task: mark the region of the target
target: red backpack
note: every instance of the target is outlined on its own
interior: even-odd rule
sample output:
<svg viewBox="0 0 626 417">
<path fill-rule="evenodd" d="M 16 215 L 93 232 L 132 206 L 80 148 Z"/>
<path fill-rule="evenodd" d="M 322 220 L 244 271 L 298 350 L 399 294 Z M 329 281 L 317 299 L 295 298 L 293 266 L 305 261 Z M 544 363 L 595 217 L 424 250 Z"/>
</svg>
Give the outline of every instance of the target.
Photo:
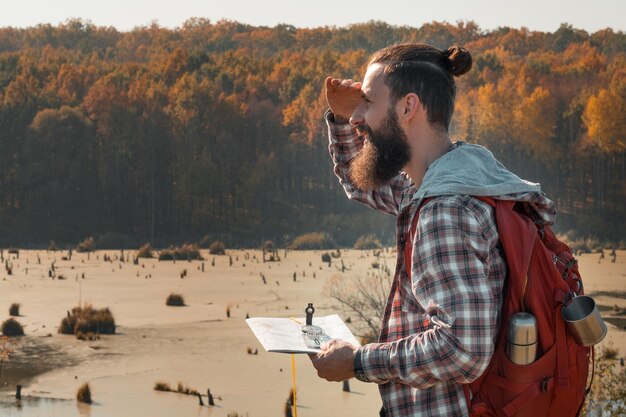
<svg viewBox="0 0 626 417">
<path fill-rule="evenodd" d="M 514 201 L 496 200 L 485 197 L 476 197 L 495 208 L 496 222 L 508 269 L 501 314 L 501 324 L 494 353 L 487 369 L 478 379 L 464 386 L 470 417 L 534 417 L 555 416 L 561 417 L 578 416 L 585 398 L 591 348 L 578 345 L 567 332 L 560 312 L 573 293 L 583 295 L 583 288 L 576 261 L 567 245 L 559 241 L 549 227 L 534 221 L 517 206 Z M 537 359 L 529 365 L 518 365 L 507 359 L 506 350 L 509 317 L 522 310 L 531 313 L 537 319 L 538 348 Z M 412 246 L 406 244 L 404 256 L 410 266 Z M 411 236 L 415 235 L 418 219 L 417 213 L 412 221 Z"/>
</svg>

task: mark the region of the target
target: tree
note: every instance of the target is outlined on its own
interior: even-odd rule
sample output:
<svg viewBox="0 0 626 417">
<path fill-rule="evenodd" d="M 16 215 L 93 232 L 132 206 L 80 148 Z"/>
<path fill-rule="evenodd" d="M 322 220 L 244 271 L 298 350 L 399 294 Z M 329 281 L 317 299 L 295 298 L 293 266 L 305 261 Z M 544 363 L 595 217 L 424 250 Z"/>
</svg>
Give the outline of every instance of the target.
<svg viewBox="0 0 626 417">
<path fill-rule="evenodd" d="M 614 152 L 622 152 L 626 151 L 626 112 L 626 82 L 623 77 L 624 74 L 620 74 L 620 80 L 615 79 L 609 88 L 603 88 L 596 94 L 590 96 L 586 104 L 582 118 L 587 130 L 590 142 L 597 146 L 605 152 L 609 153 Z"/>
<path fill-rule="evenodd" d="M 513 113 L 515 121 L 514 136 L 530 149 L 532 154 L 537 158 L 548 161 L 555 158 L 557 150 L 553 145 L 552 141 L 554 137 L 555 133 L 557 117 L 555 106 L 555 102 L 551 94 L 544 87 L 537 87 L 529 96 L 521 97 Z"/>
<path fill-rule="evenodd" d="M 32 220 L 30 233 L 36 231 L 45 239 L 74 240 L 82 236 L 85 231 L 92 227 L 96 205 L 96 194 L 97 174 L 93 158 L 95 145 L 95 140 L 92 123 L 79 108 L 64 106 L 59 109 L 45 109 L 38 112 L 30 126 L 26 142 L 21 174 L 23 184 L 30 190 L 24 202 L 24 210 Z"/>
</svg>

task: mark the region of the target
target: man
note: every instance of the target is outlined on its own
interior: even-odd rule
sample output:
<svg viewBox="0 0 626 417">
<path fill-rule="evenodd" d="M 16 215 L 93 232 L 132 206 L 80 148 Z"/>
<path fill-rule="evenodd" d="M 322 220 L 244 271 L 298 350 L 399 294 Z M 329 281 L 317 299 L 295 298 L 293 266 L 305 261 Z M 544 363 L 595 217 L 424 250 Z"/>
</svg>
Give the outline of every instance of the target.
<svg viewBox="0 0 626 417">
<path fill-rule="evenodd" d="M 330 150 L 335 172 L 349 197 L 381 211 L 397 216 L 397 266 L 378 341 L 358 348 L 340 340 L 332 340 L 319 355 L 310 355 L 319 376 L 330 381 L 340 381 L 355 376 L 362 381 L 379 384 L 383 405 L 380 414 L 384 416 L 467 416 L 468 408 L 462 385 L 477 379 L 486 368 L 494 351 L 506 271 L 492 206 L 475 197 L 487 196 L 524 202 L 546 223 L 551 224 L 555 218 L 554 204 L 541 193 L 539 185 L 522 180 L 507 170 L 483 147 L 451 141 L 448 130 L 453 111 L 456 89 L 453 76 L 462 75 L 471 68 L 471 56 L 466 49 L 455 47 L 442 51 L 427 45 L 404 44 L 392 46 L 379 51 L 372 56 L 362 83 L 328 77 L 326 81 L 326 97 L 330 108 L 325 115 L 329 130 Z M 406 265 L 403 255 L 407 244 L 412 246 L 410 265 Z M 419 218 L 414 237 L 409 235 L 412 220 L 418 214 Z"/>
</svg>

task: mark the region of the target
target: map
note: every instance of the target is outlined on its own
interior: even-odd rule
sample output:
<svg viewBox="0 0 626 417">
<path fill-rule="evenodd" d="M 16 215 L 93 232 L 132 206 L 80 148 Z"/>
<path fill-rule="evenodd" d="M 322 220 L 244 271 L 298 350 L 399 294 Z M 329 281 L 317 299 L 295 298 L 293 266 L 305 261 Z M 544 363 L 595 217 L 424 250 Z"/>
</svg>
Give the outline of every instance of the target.
<svg viewBox="0 0 626 417">
<path fill-rule="evenodd" d="M 319 328 L 315 335 L 315 341 L 305 339 L 306 335 L 312 333 L 309 331 L 305 333 L 311 326 L 304 326 L 305 318 L 269 318 L 259 317 L 246 319 L 247 323 L 265 350 L 269 352 L 288 353 L 320 353 L 320 348 L 310 348 L 330 339 L 341 339 L 356 346 L 360 346 L 360 344 L 343 321 L 338 315 L 313 317 L 312 326 Z"/>
</svg>

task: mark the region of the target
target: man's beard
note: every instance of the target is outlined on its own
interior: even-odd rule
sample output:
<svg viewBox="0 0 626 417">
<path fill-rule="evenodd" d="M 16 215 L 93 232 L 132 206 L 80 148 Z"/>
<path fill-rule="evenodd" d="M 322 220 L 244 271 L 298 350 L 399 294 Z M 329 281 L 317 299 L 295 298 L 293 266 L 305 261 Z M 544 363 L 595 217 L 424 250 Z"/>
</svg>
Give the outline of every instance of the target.
<svg viewBox="0 0 626 417">
<path fill-rule="evenodd" d="M 350 167 L 350 177 L 355 186 L 362 190 L 371 190 L 388 182 L 397 175 L 400 171 L 410 160 L 410 152 L 406 135 L 399 124 L 396 113 L 391 108 L 380 127 L 375 132 L 367 125 L 363 124 L 357 128 L 358 132 L 366 138 L 369 143 L 366 143 L 360 152 L 353 160 Z"/>
</svg>

